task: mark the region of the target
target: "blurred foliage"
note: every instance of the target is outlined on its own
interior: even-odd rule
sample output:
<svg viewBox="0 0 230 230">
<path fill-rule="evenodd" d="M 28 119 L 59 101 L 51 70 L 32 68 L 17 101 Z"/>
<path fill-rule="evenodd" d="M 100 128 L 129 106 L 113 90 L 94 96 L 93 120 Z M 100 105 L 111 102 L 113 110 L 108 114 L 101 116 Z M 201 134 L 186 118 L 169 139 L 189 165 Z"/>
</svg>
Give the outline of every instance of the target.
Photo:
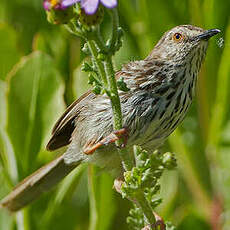
<svg viewBox="0 0 230 230">
<path fill-rule="evenodd" d="M 174 26 L 181 24 L 191 24 L 207 28 L 220 28 L 225 42 L 222 48 L 217 45 L 218 38 L 213 38 L 210 43 L 205 63 L 200 74 L 197 90 L 197 96 L 184 122 L 170 137 L 163 151 L 172 151 L 176 153 L 178 161 L 178 170 L 164 173 L 161 183 L 163 201 L 157 210 L 160 215 L 169 220 L 183 230 L 205 230 L 230 229 L 230 223 L 230 108 L 229 104 L 230 92 L 230 0 L 166 0 L 162 1 L 150 0 L 119 0 L 120 21 L 125 33 L 123 46 L 113 60 L 118 70 L 124 62 L 144 58 L 151 50 L 156 42 L 164 32 Z M 0 7 L 0 185 L 0 197 L 6 195 L 18 181 L 54 157 L 54 153 L 50 153 L 45 150 L 45 145 L 49 137 L 53 125 L 63 111 L 65 106 L 81 95 L 88 87 L 86 74 L 80 71 L 81 64 L 84 59 L 84 54 L 80 52 L 81 41 L 68 33 L 60 26 L 53 26 L 47 22 L 41 1 L 17 0 L 0 0 Z M 115 229 L 128 229 L 125 220 L 131 205 L 112 190 L 113 178 L 93 166 L 88 167 L 84 165 L 74 171 L 55 189 L 44 195 L 32 205 L 15 215 L 11 215 L 0 209 L 0 229 L 6 230 L 17 229 L 23 230 L 36 229 L 100 230 Z M 107 37 L 110 25 L 106 15 L 103 24 L 103 33 Z"/>
</svg>

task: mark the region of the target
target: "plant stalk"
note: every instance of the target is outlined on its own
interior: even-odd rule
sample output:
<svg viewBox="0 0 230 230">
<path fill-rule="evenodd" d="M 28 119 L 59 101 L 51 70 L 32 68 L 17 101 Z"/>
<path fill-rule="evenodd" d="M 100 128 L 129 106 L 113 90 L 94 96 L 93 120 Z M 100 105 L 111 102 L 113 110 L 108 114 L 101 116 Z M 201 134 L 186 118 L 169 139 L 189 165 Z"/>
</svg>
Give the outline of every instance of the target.
<svg viewBox="0 0 230 230">
<path fill-rule="evenodd" d="M 152 227 L 156 222 L 156 220 L 151 207 L 150 206 L 144 195 L 144 192 L 143 191 L 139 193 L 136 198 L 137 200 L 138 205 L 140 206 L 148 222 L 148 225 L 149 223 Z"/>
<path fill-rule="evenodd" d="M 116 9 L 114 9 L 111 11 L 112 23 L 112 36 L 111 43 L 110 45 L 112 49 L 116 44 L 118 37 L 118 33 L 117 31 L 119 30 L 117 30 L 119 26 L 119 19 L 118 14 Z"/>
<path fill-rule="evenodd" d="M 112 57 L 107 57 L 105 61 L 105 68 L 108 81 L 109 85 L 110 97 L 112 107 L 114 123 L 114 130 L 119 130 L 123 128 L 122 112 L 121 107 L 117 86 L 112 63 L 111 58 Z M 118 149 L 118 152 L 122 161 L 123 166 L 125 170 L 125 171 L 129 171 L 133 168 L 133 163 L 131 158 L 126 148 L 120 148 L 122 149 Z M 123 140 L 119 139 L 116 143 L 119 147 L 123 144 Z"/>
<path fill-rule="evenodd" d="M 102 81 L 105 89 L 109 88 L 108 87 L 108 83 L 106 75 L 102 61 L 98 59 L 98 53 L 97 49 L 95 45 L 95 42 L 93 40 L 89 40 L 88 39 L 87 44 L 92 55 L 93 60 L 95 63 L 97 68 Z"/>
</svg>

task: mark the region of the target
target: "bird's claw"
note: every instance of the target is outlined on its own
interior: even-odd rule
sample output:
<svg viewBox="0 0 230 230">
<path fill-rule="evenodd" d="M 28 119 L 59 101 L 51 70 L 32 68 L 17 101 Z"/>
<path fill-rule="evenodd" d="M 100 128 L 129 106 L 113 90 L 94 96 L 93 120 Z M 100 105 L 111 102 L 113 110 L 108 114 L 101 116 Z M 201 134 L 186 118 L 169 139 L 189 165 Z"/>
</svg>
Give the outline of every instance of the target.
<svg viewBox="0 0 230 230">
<path fill-rule="evenodd" d="M 113 131 L 113 132 L 104 138 L 100 141 L 92 145 L 87 144 L 87 145 L 84 146 L 83 151 L 85 154 L 90 155 L 94 153 L 98 148 L 102 146 L 106 146 L 110 144 L 115 142 L 120 139 L 123 138 L 123 144 L 119 146 L 116 147 L 120 148 L 124 148 L 126 146 L 128 139 L 128 133 L 127 128 L 121 128 L 123 129 Z"/>
</svg>

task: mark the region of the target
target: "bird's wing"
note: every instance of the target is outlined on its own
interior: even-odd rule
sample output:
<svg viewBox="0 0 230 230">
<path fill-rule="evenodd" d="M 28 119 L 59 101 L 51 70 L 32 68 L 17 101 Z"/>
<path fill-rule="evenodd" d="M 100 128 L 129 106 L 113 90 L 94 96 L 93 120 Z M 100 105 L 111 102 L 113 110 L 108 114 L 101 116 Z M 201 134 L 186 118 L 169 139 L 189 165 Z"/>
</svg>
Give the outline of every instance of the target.
<svg viewBox="0 0 230 230">
<path fill-rule="evenodd" d="M 86 97 L 91 96 L 95 97 L 97 96 L 93 94 L 91 90 L 90 90 L 85 93 L 78 99 L 73 102 L 66 110 L 56 123 L 52 131 L 52 136 L 49 141 L 46 147 L 47 150 L 52 151 L 53 151 L 61 147 L 68 145 L 71 141 L 72 134 L 75 128 L 75 120 L 78 116 L 80 112 L 83 108 L 85 103 L 81 103 Z M 123 73 L 122 71 L 118 71 L 116 74 L 116 79 L 118 79 Z"/>
<path fill-rule="evenodd" d="M 71 137 L 73 132 L 75 128 L 75 126 L 74 122 L 76 118 L 79 114 L 81 110 L 80 102 L 84 99 L 91 94 L 91 90 L 89 90 L 71 104 L 66 110 L 56 123 L 52 131 L 52 136 L 49 141 L 46 147 L 48 151 L 52 151 L 64 146 L 68 145 L 71 141 Z"/>
</svg>

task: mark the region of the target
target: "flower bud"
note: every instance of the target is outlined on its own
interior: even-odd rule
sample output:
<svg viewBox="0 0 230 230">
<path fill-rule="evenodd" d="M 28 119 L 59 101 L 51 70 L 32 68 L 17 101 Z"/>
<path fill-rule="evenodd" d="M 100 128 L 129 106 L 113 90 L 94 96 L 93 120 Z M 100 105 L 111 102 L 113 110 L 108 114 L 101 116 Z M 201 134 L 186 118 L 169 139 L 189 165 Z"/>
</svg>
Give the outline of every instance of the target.
<svg viewBox="0 0 230 230">
<path fill-rule="evenodd" d="M 163 162 L 162 162 L 167 169 L 171 169 L 175 168 L 177 164 L 176 163 L 176 159 L 174 154 L 169 152 L 165 152 L 167 153 L 164 153 L 163 158 Z"/>
<path fill-rule="evenodd" d="M 67 24 L 74 16 L 74 12 L 72 7 L 68 8 L 64 10 L 58 10 L 52 9 L 49 11 L 47 11 L 47 19 L 50 23 L 55 24 Z"/>
<path fill-rule="evenodd" d="M 99 24 L 101 23 L 103 19 L 104 13 L 103 7 L 99 6 L 98 10 L 93 14 L 87 14 L 84 9 L 81 9 L 80 11 L 80 15 L 79 20 L 82 24 L 91 27 L 89 26 L 94 26 Z"/>
<path fill-rule="evenodd" d="M 74 9 L 73 7 L 74 1 L 70 2 L 65 0 L 45 0 L 43 3 L 44 9 L 46 10 L 47 14 L 47 18 L 50 23 L 55 24 L 67 24 L 74 16 Z"/>
</svg>

